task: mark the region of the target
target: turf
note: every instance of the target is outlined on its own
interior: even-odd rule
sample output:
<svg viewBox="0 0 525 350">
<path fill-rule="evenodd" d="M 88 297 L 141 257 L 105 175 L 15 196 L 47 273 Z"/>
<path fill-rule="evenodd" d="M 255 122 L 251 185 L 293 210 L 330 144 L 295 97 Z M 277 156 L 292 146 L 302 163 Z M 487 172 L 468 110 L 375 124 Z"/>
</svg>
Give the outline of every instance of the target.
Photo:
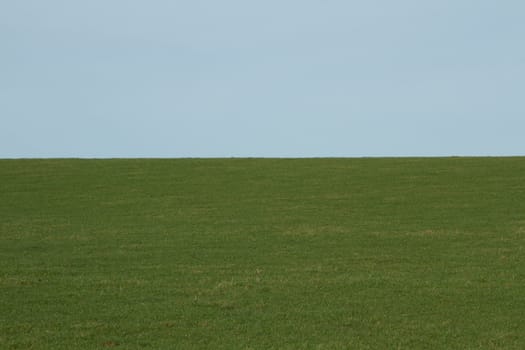
<svg viewBox="0 0 525 350">
<path fill-rule="evenodd" d="M 0 160 L 0 349 L 344 349 L 525 349 L 525 158 L 289 159 L 228 159 Z"/>
</svg>

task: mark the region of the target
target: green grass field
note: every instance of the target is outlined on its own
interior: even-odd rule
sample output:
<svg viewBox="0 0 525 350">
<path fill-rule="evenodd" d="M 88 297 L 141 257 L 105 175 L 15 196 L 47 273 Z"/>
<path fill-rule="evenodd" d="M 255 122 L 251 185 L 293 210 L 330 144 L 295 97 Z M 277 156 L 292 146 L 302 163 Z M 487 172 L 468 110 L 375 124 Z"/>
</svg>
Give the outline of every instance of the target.
<svg viewBox="0 0 525 350">
<path fill-rule="evenodd" d="M 0 160 L 0 349 L 465 349 L 525 349 L 525 158 L 259 159 Z"/>
</svg>

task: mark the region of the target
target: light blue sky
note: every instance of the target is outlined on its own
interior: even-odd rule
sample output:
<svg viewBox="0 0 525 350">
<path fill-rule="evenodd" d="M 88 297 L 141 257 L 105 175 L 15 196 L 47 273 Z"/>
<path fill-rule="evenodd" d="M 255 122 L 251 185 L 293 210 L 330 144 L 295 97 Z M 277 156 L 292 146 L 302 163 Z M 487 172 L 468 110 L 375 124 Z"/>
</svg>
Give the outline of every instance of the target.
<svg viewBox="0 0 525 350">
<path fill-rule="evenodd" d="M 250 1 L 246 0 L 89 0 L 20 0 L 0 2 L 0 157 L 262 157 L 497 155 L 525 155 L 525 2 L 521 0 L 448 0 L 432 1 L 410 0 L 289 0 Z"/>
</svg>

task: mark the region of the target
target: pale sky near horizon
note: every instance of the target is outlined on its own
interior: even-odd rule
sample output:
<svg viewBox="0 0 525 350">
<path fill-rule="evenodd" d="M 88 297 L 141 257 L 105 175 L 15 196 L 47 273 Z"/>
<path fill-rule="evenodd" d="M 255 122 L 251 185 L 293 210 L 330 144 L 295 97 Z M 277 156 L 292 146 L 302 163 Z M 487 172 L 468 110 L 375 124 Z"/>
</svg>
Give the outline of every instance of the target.
<svg viewBox="0 0 525 350">
<path fill-rule="evenodd" d="M 430 1 L 269 0 L 263 1 L 229 0 L 218 1 L 136 0 L 19 0 L 0 2 L 0 158 L 35 157 L 305 157 L 525 155 L 525 1 L 452 0 Z"/>
</svg>

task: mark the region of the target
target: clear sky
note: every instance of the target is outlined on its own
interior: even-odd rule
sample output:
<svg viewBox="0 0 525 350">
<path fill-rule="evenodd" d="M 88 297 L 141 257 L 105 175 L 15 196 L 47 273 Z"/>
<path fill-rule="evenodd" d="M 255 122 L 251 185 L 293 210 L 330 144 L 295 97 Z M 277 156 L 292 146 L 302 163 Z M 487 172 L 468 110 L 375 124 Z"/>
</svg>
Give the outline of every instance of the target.
<svg viewBox="0 0 525 350">
<path fill-rule="evenodd" d="M 262 0 L 88 0 L 18 0 L 0 2 L 0 158 L 21 157 L 308 157 L 494 155 L 525 155 L 525 0 L 448 0 L 432 1 L 410 0 Z"/>
</svg>

